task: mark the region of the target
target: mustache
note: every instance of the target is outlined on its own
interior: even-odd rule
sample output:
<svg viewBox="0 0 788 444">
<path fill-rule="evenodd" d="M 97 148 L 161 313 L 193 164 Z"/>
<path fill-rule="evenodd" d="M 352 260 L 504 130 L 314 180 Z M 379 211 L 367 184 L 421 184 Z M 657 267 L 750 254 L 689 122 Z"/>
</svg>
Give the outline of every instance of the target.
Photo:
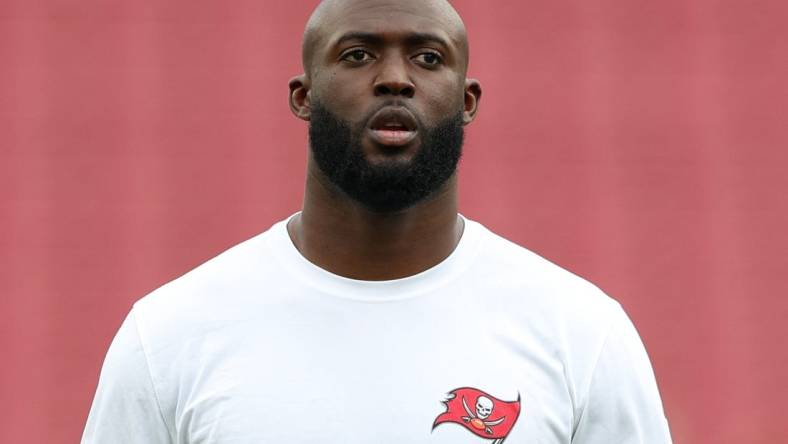
<svg viewBox="0 0 788 444">
<path fill-rule="evenodd" d="M 389 107 L 400 107 L 406 109 L 414 118 L 419 128 L 426 128 L 419 114 L 406 102 L 402 100 L 388 100 L 379 105 L 378 105 L 368 112 L 363 119 L 363 123 L 362 127 L 364 128 L 368 127 L 372 118 L 374 118 L 377 113 L 384 108 Z"/>
</svg>

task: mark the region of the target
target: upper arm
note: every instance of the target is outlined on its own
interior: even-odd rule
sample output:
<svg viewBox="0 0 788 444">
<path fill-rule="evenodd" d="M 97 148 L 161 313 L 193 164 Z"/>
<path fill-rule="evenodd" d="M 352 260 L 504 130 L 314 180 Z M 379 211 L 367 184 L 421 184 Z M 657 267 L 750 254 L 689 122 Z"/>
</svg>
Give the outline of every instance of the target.
<svg viewBox="0 0 788 444">
<path fill-rule="evenodd" d="M 613 321 L 595 365 L 579 422 L 572 439 L 573 444 L 643 443 L 666 444 L 672 442 L 652 367 L 644 346 L 634 326 L 623 310 L 619 309 Z"/>
<path fill-rule="evenodd" d="M 81 444 L 102 444 L 106 443 L 127 444 L 168 444 L 172 442 L 171 435 L 163 416 L 155 388 L 152 381 L 145 352 L 139 338 L 133 309 L 118 331 L 107 353 L 100 375 L 98 386 L 83 435 Z"/>
</svg>

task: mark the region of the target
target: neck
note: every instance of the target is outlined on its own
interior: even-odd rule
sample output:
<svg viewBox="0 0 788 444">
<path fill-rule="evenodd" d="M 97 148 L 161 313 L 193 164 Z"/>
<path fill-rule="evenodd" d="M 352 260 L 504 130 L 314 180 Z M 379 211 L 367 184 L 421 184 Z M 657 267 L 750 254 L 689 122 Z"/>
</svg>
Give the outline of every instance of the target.
<svg viewBox="0 0 788 444">
<path fill-rule="evenodd" d="M 410 208 L 394 213 L 377 213 L 370 211 L 335 189 L 318 169 L 310 167 L 307 175 L 304 205 L 301 213 L 288 223 L 288 232 L 295 246 L 306 259 L 329 272 L 352 279 L 363 280 L 393 280 L 413 275 L 433 267 L 448 257 L 458 244 L 464 227 L 457 211 L 457 185 L 456 174 L 434 195 Z"/>
</svg>

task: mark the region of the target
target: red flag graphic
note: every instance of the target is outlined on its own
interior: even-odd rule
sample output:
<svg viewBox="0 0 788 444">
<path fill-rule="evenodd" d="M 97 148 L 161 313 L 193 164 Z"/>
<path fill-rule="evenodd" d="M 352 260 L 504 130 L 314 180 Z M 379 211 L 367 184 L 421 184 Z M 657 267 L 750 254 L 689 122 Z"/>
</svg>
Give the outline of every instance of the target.
<svg viewBox="0 0 788 444">
<path fill-rule="evenodd" d="M 494 439 L 496 444 L 500 444 L 507 437 L 518 418 L 520 411 L 520 398 L 519 393 L 517 400 L 509 402 L 503 401 L 475 388 L 466 387 L 453 390 L 447 394 L 447 399 L 443 402 L 448 410 L 437 417 L 433 425 L 433 429 L 443 423 L 454 423 L 459 424 L 478 436 L 489 439 Z"/>
</svg>

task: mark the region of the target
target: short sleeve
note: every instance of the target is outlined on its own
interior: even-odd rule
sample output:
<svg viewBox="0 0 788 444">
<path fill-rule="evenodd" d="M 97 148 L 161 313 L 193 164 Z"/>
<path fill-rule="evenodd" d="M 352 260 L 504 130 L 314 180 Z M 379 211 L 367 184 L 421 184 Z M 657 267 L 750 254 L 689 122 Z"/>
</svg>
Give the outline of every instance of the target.
<svg viewBox="0 0 788 444">
<path fill-rule="evenodd" d="M 577 444 L 671 444 L 671 438 L 655 378 L 646 350 L 633 324 L 623 310 L 619 307 L 613 319 L 610 330 L 597 360 L 581 416 L 571 442 Z"/>
<path fill-rule="evenodd" d="M 107 353 L 101 372 L 97 389 L 82 438 L 81 444 L 168 444 L 172 442 L 168 429 L 164 421 L 150 374 L 145 354 L 140 339 L 132 310 L 118 331 Z"/>
</svg>

